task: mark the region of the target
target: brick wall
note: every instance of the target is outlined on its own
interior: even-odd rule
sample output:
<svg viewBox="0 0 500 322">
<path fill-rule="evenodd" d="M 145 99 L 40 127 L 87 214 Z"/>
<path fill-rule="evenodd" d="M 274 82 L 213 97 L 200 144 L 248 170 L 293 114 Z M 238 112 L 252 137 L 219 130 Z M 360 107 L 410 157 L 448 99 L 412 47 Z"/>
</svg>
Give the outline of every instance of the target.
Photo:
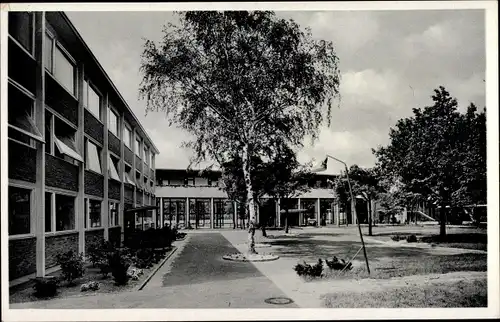
<svg viewBox="0 0 500 322">
<path fill-rule="evenodd" d="M 54 110 L 56 111 L 70 122 L 76 126 L 78 125 L 78 102 L 75 97 L 74 97 L 56 81 L 54 79 L 47 71 L 45 76 L 45 103 Z"/>
<path fill-rule="evenodd" d="M 111 199 L 120 200 L 121 184 L 122 183 L 113 179 L 108 179 L 108 197 Z"/>
<path fill-rule="evenodd" d="M 24 239 L 9 240 L 9 253 L 8 257 L 9 267 L 9 281 L 32 273 L 36 272 L 36 237 Z"/>
<path fill-rule="evenodd" d="M 85 185 L 85 194 L 93 195 L 94 196 L 103 197 L 104 195 L 104 178 L 102 175 L 89 171 L 85 171 L 85 177 L 84 175 Z"/>
<path fill-rule="evenodd" d="M 47 186 L 59 188 L 74 191 L 78 191 L 78 167 L 70 163 L 51 155 L 46 154 L 46 175 L 45 182 Z"/>
<path fill-rule="evenodd" d="M 74 252 L 78 252 L 78 232 L 72 232 L 64 235 L 46 236 L 45 243 L 45 248 L 46 264 L 45 262 L 46 269 L 57 265 L 56 258 L 57 254 L 61 254 L 70 250 L 73 250 Z"/>
<path fill-rule="evenodd" d="M 104 127 L 102 123 L 90 112 L 86 109 L 85 108 L 84 115 L 84 132 L 98 142 L 102 144 L 103 144 Z"/>
<path fill-rule="evenodd" d="M 113 133 L 109 132 L 108 133 L 108 147 L 110 151 L 120 156 L 120 150 L 121 142 Z"/>
<path fill-rule="evenodd" d="M 11 179 L 24 180 L 22 181 L 35 182 L 36 180 L 36 150 L 27 146 L 8 140 L 8 159 L 9 163 L 8 170 L 8 177 Z"/>
<path fill-rule="evenodd" d="M 109 240 L 112 243 L 116 246 L 120 246 L 121 244 L 121 227 L 112 227 L 114 228 L 109 228 L 108 232 Z"/>
<path fill-rule="evenodd" d="M 92 243 L 102 240 L 104 237 L 104 227 L 103 229 L 99 229 L 87 231 L 86 230 L 84 234 L 85 236 L 85 252 L 87 253 Z"/>
<path fill-rule="evenodd" d="M 124 146 L 124 160 L 131 165 L 132 165 L 134 156 L 133 152 L 128 148 L 129 147 Z"/>
<path fill-rule="evenodd" d="M 134 189 L 132 185 L 128 184 L 124 184 L 124 198 L 125 202 L 132 203 L 133 203 L 134 197 Z"/>
</svg>

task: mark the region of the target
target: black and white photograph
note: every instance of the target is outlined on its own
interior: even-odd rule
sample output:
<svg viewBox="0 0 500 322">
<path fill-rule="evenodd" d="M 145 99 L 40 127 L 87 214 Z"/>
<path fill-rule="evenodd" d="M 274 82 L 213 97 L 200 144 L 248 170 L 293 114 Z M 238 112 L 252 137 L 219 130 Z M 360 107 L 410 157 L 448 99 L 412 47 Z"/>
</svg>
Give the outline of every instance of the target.
<svg viewBox="0 0 500 322">
<path fill-rule="evenodd" d="M 1 151 L 2 321 L 173 320 L 395 318 L 453 318 L 500 317 L 499 301 L 498 6 L 496 1 L 374 2 L 111 3 L 1 4 Z"/>
</svg>

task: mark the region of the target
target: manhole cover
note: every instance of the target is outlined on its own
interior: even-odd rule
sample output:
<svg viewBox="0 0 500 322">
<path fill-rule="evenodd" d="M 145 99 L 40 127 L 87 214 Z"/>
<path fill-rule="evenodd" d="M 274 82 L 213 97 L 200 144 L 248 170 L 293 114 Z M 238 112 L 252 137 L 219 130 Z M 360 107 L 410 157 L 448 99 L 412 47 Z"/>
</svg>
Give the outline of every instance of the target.
<svg viewBox="0 0 500 322">
<path fill-rule="evenodd" d="M 281 305 L 285 305 L 293 303 L 293 300 L 289 298 L 283 297 L 276 297 L 272 298 L 269 298 L 264 301 L 269 304 Z"/>
</svg>

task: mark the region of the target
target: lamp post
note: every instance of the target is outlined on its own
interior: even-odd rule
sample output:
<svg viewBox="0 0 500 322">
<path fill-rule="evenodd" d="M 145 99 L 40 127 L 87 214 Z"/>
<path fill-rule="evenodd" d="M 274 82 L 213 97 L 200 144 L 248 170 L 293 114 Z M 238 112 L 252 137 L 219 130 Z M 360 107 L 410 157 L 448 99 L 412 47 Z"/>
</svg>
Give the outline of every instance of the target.
<svg viewBox="0 0 500 322">
<path fill-rule="evenodd" d="M 330 155 L 326 155 L 326 159 L 323 161 L 321 169 L 326 170 L 328 158 L 330 158 L 344 165 L 346 173 L 347 183 L 348 181 L 349 192 L 352 204 L 353 212 L 354 213 L 358 228 L 360 238 L 362 245 L 364 255 L 368 274 L 370 274 L 370 270 L 364 241 L 361 228 L 360 223 L 357 216 L 356 209 L 355 204 L 356 206 L 356 202 L 354 198 L 351 185 L 349 176 L 349 172 L 347 164 L 345 162 Z M 322 170 L 317 170 L 313 172 L 318 172 Z"/>
</svg>

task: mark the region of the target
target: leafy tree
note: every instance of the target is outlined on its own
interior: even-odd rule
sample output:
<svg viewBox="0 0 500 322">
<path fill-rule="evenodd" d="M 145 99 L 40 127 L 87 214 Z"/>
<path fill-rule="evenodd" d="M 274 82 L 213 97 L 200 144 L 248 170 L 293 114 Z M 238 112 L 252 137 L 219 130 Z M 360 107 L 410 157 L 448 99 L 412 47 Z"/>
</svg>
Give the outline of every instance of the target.
<svg viewBox="0 0 500 322">
<path fill-rule="evenodd" d="M 446 233 L 447 206 L 460 205 L 466 202 L 486 200 L 486 169 L 485 112 L 477 113 L 475 106 L 471 105 L 465 114 L 461 114 L 458 110 L 456 101 L 442 86 L 434 90 L 433 105 L 422 109 L 418 108 L 413 109 L 413 116 L 399 120 L 394 128 L 390 129 L 390 144 L 386 147 L 380 147 L 374 152 L 377 158 L 377 164 L 383 172 L 400 179 L 407 192 L 418 194 L 427 199 L 436 200 L 440 205 L 440 235 L 444 237 Z"/>
<path fill-rule="evenodd" d="M 144 44 L 141 67 L 143 78 L 139 92 L 147 104 L 146 111 L 164 111 L 170 122 L 189 132 L 195 138 L 186 144 L 194 150 L 196 160 L 212 159 L 217 161 L 221 167 L 236 154 L 241 158 L 251 223 L 249 233 L 249 253 L 254 253 L 255 213 L 251 158 L 279 139 L 292 146 L 301 147 L 305 137 L 317 138 L 319 126 L 326 121 L 330 123 L 331 107 L 338 95 L 340 76 L 337 57 L 331 42 L 313 39 L 309 30 L 303 30 L 292 20 L 278 19 L 273 12 L 251 11 L 193 11 L 180 13 L 179 25 L 170 24 L 164 28 L 163 39 L 160 45 L 148 40 Z"/>
<path fill-rule="evenodd" d="M 264 183 L 264 192 L 275 199 L 286 200 L 296 197 L 310 190 L 309 183 L 314 176 L 310 170 L 310 165 L 302 165 L 298 162 L 295 151 L 285 145 L 276 145 L 274 149 L 275 154 L 265 168 L 263 172 L 266 179 Z M 289 232 L 288 218 L 289 212 L 287 203 L 280 203 L 280 208 L 284 208 L 285 212 L 285 233 Z"/>
</svg>

